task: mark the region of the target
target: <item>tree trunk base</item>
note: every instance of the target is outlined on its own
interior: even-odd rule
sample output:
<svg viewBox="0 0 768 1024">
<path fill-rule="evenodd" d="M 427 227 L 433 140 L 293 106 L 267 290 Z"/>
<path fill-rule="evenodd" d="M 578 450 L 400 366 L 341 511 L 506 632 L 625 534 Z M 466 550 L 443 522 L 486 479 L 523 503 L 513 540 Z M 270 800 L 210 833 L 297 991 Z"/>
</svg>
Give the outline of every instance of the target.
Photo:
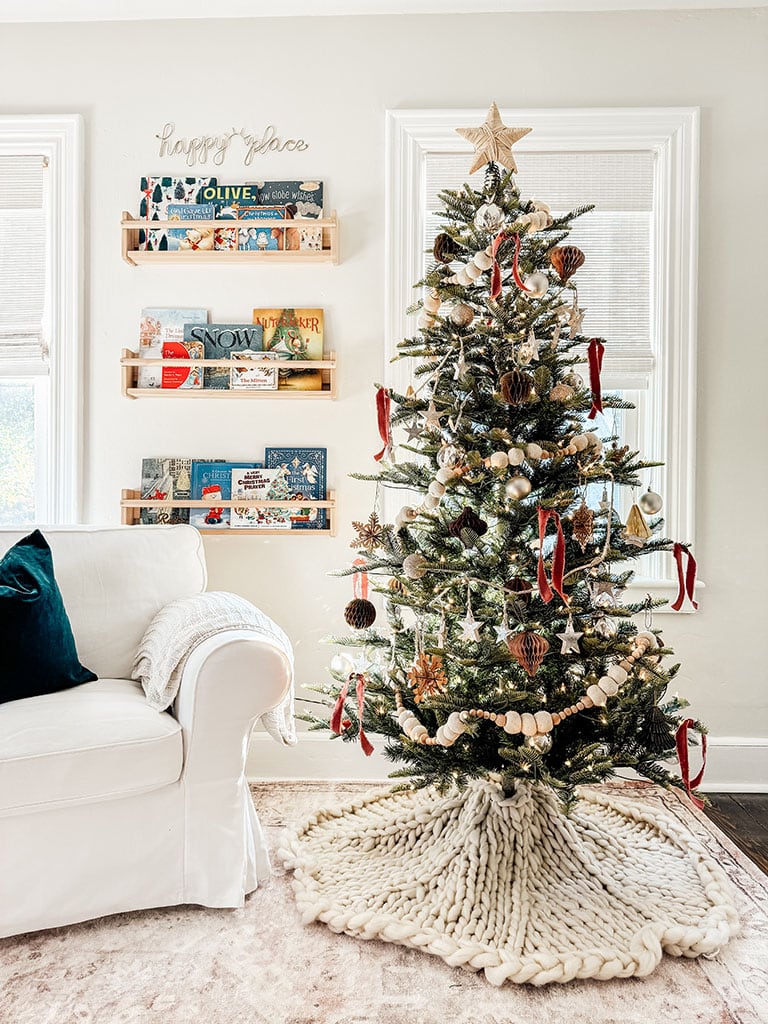
<svg viewBox="0 0 768 1024">
<path fill-rule="evenodd" d="M 573 979 L 645 976 L 652 972 L 664 954 L 692 957 L 717 951 L 739 928 L 728 878 L 715 860 L 674 819 L 604 792 L 585 790 L 568 818 L 547 786 L 521 783 L 508 799 L 497 785 L 483 781 L 445 797 L 428 790 L 394 793 L 355 802 L 341 809 L 317 812 L 281 852 L 285 866 L 294 871 L 293 888 L 304 924 L 322 920 L 334 931 L 368 939 L 379 939 L 425 950 L 452 965 L 483 971 L 491 984 L 568 982 Z"/>
</svg>

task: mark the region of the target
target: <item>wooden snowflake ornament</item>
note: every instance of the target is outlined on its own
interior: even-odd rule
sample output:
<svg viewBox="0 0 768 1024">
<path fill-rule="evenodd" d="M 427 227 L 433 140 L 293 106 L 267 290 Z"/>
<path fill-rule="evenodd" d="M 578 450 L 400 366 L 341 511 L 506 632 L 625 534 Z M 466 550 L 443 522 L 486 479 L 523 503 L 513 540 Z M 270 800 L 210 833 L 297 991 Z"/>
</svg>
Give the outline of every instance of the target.
<svg viewBox="0 0 768 1024">
<path fill-rule="evenodd" d="M 409 670 L 408 681 L 414 692 L 414 699 L 416 703 L 420 703 L 429 698 L 442 692 L 447 686 L 447 678 L 443 668 L 443 661 L 440 655 L 428 655 L 420 653 Z"/>
<path fill-rule="evenodd" d="M 382 544 L 384 532 L 384 527 L 377 515 L 374 511 L 365 523 L 355 521 L 351 524 L 357 533 L 356 539 L 351 542 L 350 547 L 361 549 L 372 552 Z"/>
</svg>

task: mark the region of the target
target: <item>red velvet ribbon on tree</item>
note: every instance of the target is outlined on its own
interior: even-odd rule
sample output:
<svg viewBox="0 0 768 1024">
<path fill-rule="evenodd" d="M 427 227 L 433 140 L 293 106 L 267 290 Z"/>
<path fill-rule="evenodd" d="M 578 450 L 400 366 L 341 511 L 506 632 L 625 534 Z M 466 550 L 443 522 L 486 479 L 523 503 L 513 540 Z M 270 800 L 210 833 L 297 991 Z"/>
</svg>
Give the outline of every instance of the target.
<svg viewBox="0 0 768 1024">
<path fill-rule="evenodd" d="M 539 508 L 538 513 L 539 541 L 540 546 L 537 573 L 537 581 L 540 597 L 546 604 L 553 599 L 555 591 L 568 605 L 568 599 L 563 590 L 563 583 L 565 563 L 565 544 L 560 515 L 556 511 Z M 551 585 L 546 575 L 543 554 L 543 544 L 548 522 L 551 517 L 554 521 L 557 532 L 555 545 L 552 556 Z"/>
<path fill-rule="evenodd" d="M 604 350 L 604 345 L 598 338 L 592 338 L 588 346 L 588 357 L 590 384 L 592 399 L 592 406 L 587 418 L 594 419 L 598 412 L 603 412 L 601 392 L 601 383 L 600 379 Z"/>
<path fill-rule="evenodd" d="M 493 259 L 490 296 L 491 300 L 497 299 L 501 293 L 501 269 L 496 257 L 498 249 L 502 242 L 510 237 L 508 231 L 505 227 L 497 235 L 492 244 L 492 255 Z M 522 291 L 527 292 L 531 291 L 525 285 L 520 275 L 518 262 L 521 243 L 519 234 L 515 233 L 513 237 L 515 245 L 513 256 L 512 273 L 516 286 Z"/>
<path fill-rule="evenodd" d="M 695 727 L 695 722 L 691 719 L 684 719 L 678 728 L 675 735 L 675 742 L 681 773 L 682 780 L 687 793 L 692 802 L 701 810 L 704 806 L 704 802 L 693 794 L 692 790 L 698 787 L 702 782 L 706 766 L 707 742 L 706 735 L 702 733 L 702 765 L 698 774 L 691 780 L 690 775 L 688 741 L 688 730 Z"/>
<path fill-rule="evenodd" d="M 353 574 L 353 598 L 367 600 L 368 598 L 369 582 L 367 572 L 364 570 Z M 359 557 L 352 562 L 352 566 L 365 566 L 367 563 L 365 558 Z"/>
<path fill-rule="evenodd" d="M 350 682 L 354 678 L 356 682 L 356 695 L 358 707 L 358 726 L 361 748 L 366 756 L 370 756 L 374 749 L 363 730 L 363 722 L 365 687 L 365 674 L 360 672 L 351 672 L 344 683 L 334 706 L 330 721 L 330 730 L 340 735 L 343 731 L 342 716 L 345 702 L 348 695 Z M 364 570 L 353 574 L 353 598 L 367 600 L 369 589 L 368 573 Z M 363 557 L 353 560 L 353 566 L 366 566 L 366 561 Z"/>
<path fill-rule="evenodd" d="M 370 756 L 374 749 L 364 732 L 363 724 L 365 686 L 365 674 L 352 672 L 343 685 L 333 710 L 330 722 L 330 727 L 332 732 L 339 734 L 343 732 L 342 717 L 344 706 L 352 679 L 356 679 L 356 694 L 358 709 L 358 730 L 361 747 L 366 757 Z"/>
<path fill-rule="evenodd" d="M 678 594 L 671 607 L 678 612 L 683 605 L 686 593 L 694 609 L 698 608 L 698 603 L 694 598 L 694 594 L 697 566 L 696 560 L 686 546 L 680 543 L 674 543 L 673 554 L 677 565 L 678 579 Z M 683 567 L 683 556 L 687 556 L 687 566 L 684 574 Z"/>
<path fill-rule="evenodd" d="M 381 451 L 373 456 L 376 461 L 381 461 L 384 456 L 392 451 L 392 438 L 390 416 L 390 407 L 391 403 L 389 390 L 381 386 L 377 391 L 376 396 L 377 421 L 379 433 L 384 445 Z"/>
</svg>

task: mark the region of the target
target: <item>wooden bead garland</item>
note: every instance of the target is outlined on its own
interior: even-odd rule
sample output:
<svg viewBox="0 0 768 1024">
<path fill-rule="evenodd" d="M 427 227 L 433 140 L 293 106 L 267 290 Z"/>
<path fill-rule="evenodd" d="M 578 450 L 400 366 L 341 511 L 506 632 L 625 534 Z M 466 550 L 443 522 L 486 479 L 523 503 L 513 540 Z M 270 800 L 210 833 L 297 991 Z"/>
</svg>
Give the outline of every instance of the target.
<svg viewBox="0 0 768 1024">
<path fill-rule="evenodd" d="M 424 745 L 452 746 L 467 729 L 467 721 L 474 718 L 492 721 L 508 735 L 540 736 L 547 734 L 573 714 L 597 706 L 605 706 L 609 697 L 616 694 L 620 685 L 625 682 L 635 663 L 647 654 L 648 650 L 657 646 L 656 636 L 649 632 L 637 633 L 634 647 L 629 655 L 609 667 L 597 683 L 589 686 L 586 692 L 573 704 L 556 713 L 542 710 L 532 714 L 527 712 L 521 714 L 513 710 L 500 713 L 495 713 L 480 709 L 466 709 L 460 712 L 452 712 L 445 725 L 440 727 L 434 737 L 429 736 L 428 732 L 415 715 L 403 706 L 400 690 L 395 690 L 396 716 L 400 727 L 409 739 Z"/>
</svg>

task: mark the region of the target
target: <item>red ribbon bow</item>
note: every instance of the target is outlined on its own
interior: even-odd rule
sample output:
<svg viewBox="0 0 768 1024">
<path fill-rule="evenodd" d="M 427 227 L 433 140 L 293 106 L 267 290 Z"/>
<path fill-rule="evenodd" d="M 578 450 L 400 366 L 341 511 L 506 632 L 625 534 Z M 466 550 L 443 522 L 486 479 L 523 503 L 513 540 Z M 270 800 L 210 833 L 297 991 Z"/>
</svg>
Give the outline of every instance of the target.
<svg viewBox="0 0 768 1024">
<path fill-rule="evenodd" d="M 698 774 L 691 780 L 690 775 L 688 748 L 688 728 L 696 728 L 693 719 L 685 719 L 679 726 L 675 735 L 675 742 L 681 773 L 681 777 L 687 793 L 692 802 L 701 810 L 704 806 L 704 802 L 693 794 L 692 790 L 698 787 L 702 782 L 706 766 L 707 742 L 706 735 L 702 733 L 702 765 Z"/>
<path fill-rule="evenodd" d="M 385 454 L 391 453 L 392 447 L 392 439 L 390 417 L 390 406 L 391 402 L 389 390 L 381 386 L 377 391 L 376 397 L 377 420 L 379 433 L 384 445 L 381 451 L 373 456 L 376 461 L 381 461 Z"/>
<path fill-rule="evenodd" d="M 565 563 L 565 544 L 560 515 L 556 511 L 539 508 L 538 513 L 539 540 L 540 546 L 537 573 L 537 581 L 540 597 L 545 603 L 549 603 L 557 592 L 563 600 L 568 605 L 568 599 L 563 590 L 563 582 Z M 546 576 L 543 554 L 543 543 L 549 518 L 552 518 L 556 526 L 557 533 L 555 545 L 552 556 L 551 585 Z"/>
<path fill-rule="evenodd" d="M 342 722 L 342 715 L 351 680 L 356 678 L 356 694 L 358 706 L 358 725 L 361 748 L 366 756 L 370 756 L 374 749 L 363 730 L 363 722 L 365 687 L 366 678 L 364 673 L 351 672 L 344 684 L 335 703 L 330 722 L 330 728 L 334 733 L 341 734 L 346 728 Z M 369 584 L 367 572 L 363 570 L 353 574 L 353 594 L 355 598 L 366 600 L 368 597 Z M 366 566 L 366 561 L 363 557 L 353 560 L 353 566 Z"/>
<path fill-rule="evenodd" d="M 367 572 L 364 570 L 353 574 L 353 594 L 354 598 L 364 599 L 368 599 L 368 592 L 369 584 Z M 366 559 L 361 557 L 354 560 L 352 566 L 366 566 Z"/>
<path fill-rule="evenodd" d="M 356 693 L 358 708 L 358 726 L 360 743 L 365 756 L 370 756 L 374 749 L 367 737 L 363 728 L 364 699 L 365 691 L 365 674 L 352 672 L 346 680 L 338 697 L 331 716 L 330 727 L 334 733 L 341 734 L 342 730 L 342 717 L 344 704 L 348 694 L 350 682 L 354 678 L 356 682 Z"/>
<path fill-rule="evenodd" d="M 593 337 L 588 344 L 588 355 L 590 386 L 592 397 L 592 406 L 587 418 L 594 419 L 598 412 L 603 412 L 600 376 L 605 345 L 598 339 Z"/>
<path fill-rule="evenodd" d="M 677 565 L 678 579 L 678 594 L 671 607 L 678 612 L 683 605 L 686 593 L 694 609 L 698 609 L 698 603 L 694 598 L 694 594 L 697 566 L 696 560 L 687 547 L 680 543 L 674 543 L 673 554 Z M 683 555 L 687 556 L 687 567 L 684 575 L 683 568 Z"/>
</svg>

